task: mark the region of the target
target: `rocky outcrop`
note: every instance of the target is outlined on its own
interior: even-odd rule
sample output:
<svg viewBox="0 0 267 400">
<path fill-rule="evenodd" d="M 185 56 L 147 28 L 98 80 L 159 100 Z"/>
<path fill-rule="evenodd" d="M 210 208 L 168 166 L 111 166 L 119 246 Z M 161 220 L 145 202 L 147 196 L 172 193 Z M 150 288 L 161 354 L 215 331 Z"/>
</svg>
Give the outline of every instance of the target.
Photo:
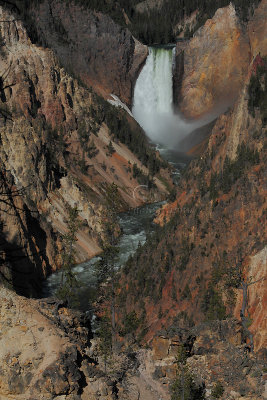
<svg viewBox="0 0 267 400">
<path fill-rule="evenodd" d="M 241 324 L 232 318 L 221 322 L 210 322 L 191 329 L 181 329 L 175 325 L 157 335 L 150 344 L 150 348 L 139 350 L 128 349 L 112 356 L 111 363 L 104 363 L 98 347 L 98 339 L 92 339 L 88 321 L 82 314 L 68 309 L 54 299 L 30 300 L 20 296 L 0 286 L 0 357 L 1 361 L 0 376 L 0 400 L 15 399 L 22 400 L 41 399 L 69 400 L 114 399 L 135 400 L 141 399 L 157 400 L 170 400 L 170 388 L 177 376 L 177 355 L 182 345 L 186 350 L 187 357 L 186 364 L 195 381 L 205 389 L 205 399 L 212 399 L 211 391 L 219 381 L 225 390 L 221 399 L 242 399 L 246 398 L 261 399 L 264 392 L 264 360 L 246 352 L 246 347 L 242 342 L 243 333 Z"/>
<path fill-rule="evenodd" d="M 178 64 L 180 64 L 181 52 L 183 53 L 184 65 L 184 72 L 180 90 L 177 91 L 176 100 L 185 116 L 189 118 L 197 118 L 209 113 L 218 114 L 223 110 L 232 105 L 237 98 L 243 85 L 247 72 L 250 63 L 261 50 L 265 55 L 266 51 L 266 40 L 267 34 L 263 16 L 266 12 L 267 2 L 263 0 L 256 10 L 247 27 L 240 22 L 233 5 L 218 10 L 212 19 L 208 20 L 203 27 L 198 30 L 188 44 L 185 49 L 180 49 L 180 43 L 177 44 L 177 52 Z"/>
<path fill-rule="evenodd" d="M 265 17 L 267 10 L 267 4 L 266 0 L 262 0 L 259 5 L 254 12 L 253 18 L 248 22 L 248 29 L 249 39 L 251 50 L 251 54 L 253 58 L 259 53 L 263 54 L 267 54 L 266 25 L 266 21 Z"/>
<path fill-rule="evenodd" d="M 0 357 L 1 361 L 0 376 L 0 399 L 5 400 L 13 398 L 20 399 L 61 399 L 62 397 L 73 400 L 80 398 L 79 394 L 82 390 L 83 374 L 80 370 L 80 364 L 85 354 L 85 349 L 89 342 L 88 329 L 82 321 L 81 316 L 62 307 L 58 309 L 50 304 L 20 297 L 12 292 L 0 286 L 0 324 L 1 328 L 0 343 Z"/>
<path fill-rule="evenodd" d="M 185 330 L 181 329 L 175 324 L 168 330 L 162 332 L 155 336 L 151 344 L 152 350 L 152 358 L 155 370 L 154 374 L 162 385 L 170 385 L 179 375 L 177 368 L 177 357 L 181 346 L 186 349 L 187 358 L 186 363 L 187 367 L 192 374 L 194 381 L 205 388 L 205 399 L 214 399 L 212 392 L 218 381 L 223 388 L 223 393 L 220 398 L 229 400 L 246 398 L 261 399 L 265 391 L 265 387 L 264 360 L 258 360 L 255 356 L 248 354 L 245 347 L 242 343 L 242 337 L 243 333 L 241 324 L 237 320 L 231 319 L 220 322 L 212 322 L 200 325 L 190 330 Z"/>
<path fill-rule="evenodd" d="M 40 2 L 39 7 L 34 6 L 29 12 L 34 20 L 39 41 L 53 50 L 59 59 L 62 66 L 70 72 L 75 74 L 85 84 L 92 87 L 106 97 L 111 93 L 116 95 L 129 106 L 132 98 L 132 91 L 140 69 L 147 56 L 147 47 L 134 39 L 129 31 L 116 25 L 109 16 L 94 12 L 72 2 L 66 2 L 58 0 Z"/>
<path fill-rule="evenodd" d="M 44 400 L 83 400 L 100 399 L 113 400 L 114 398 L 128 400 L 138 400 L 138 398 L 157 400 L 161 395 L 164 400 L 169 398 L 162 387 L 157 383 L 157 379 L 152 377 L 154 370 L 153 361 L 150 352 L 142 351 L 138 353 L 131 351 L 112 356 L 112 366 L 104 366 L 100 353 L 96 349 L 97 340 L 91 340 L 90 325 L 83 315 L 68 309 L 53 299 L 31 300 L 18 296 L 14 293 L 0 286 L 0 358 L 1 362 L 0 375 L 0 400 L 6 400 L 10 399 L 25 400 L 39 399 Z M 146 369 L 145 365 L 151 367 Z"/>
<path fill-rule="evenodd" d="M 261 353 L 264 355 L 267 345 L 267 330 L 264 307 L 267 295 L 266 290 L 267 268 L 267 245 L 262 250 L 253 256 L 251 258 L 248 262 L 245 280 L 248 282 L 248 317 L 249 330 L 253 335 L 254 348 L 261 349 Z M 242 307 L 243 295 L 242 290 L 238 290 L 235 310 L 235 314 L 238 318 L 240 311 Z"/>
</svg>

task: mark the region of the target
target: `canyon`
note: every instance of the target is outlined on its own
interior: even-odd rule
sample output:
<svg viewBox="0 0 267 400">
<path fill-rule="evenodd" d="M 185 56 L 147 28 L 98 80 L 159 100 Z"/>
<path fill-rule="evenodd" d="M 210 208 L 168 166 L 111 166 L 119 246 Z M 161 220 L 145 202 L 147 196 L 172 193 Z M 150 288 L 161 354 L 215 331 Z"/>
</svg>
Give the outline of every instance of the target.
<svg viewBox="0 0 267 400">
<path fill-rule="evenodd" d="M 154 177 L 155 188 L 148 193 L 139 191 L 133 197 L 133 191 L 140 183 L 133 175 L 133 165 L 137 167 L 145 177 L 149 175 L 148 164 L 144 165 L 137 156 L 123 142 L 119 143 L 105 121 L 103 107 L 109 108 L 110 120 L 117 117 L 130 136 L 132 130 L 139 130 L 139 135 L 143 135 L 133 119 L 124 111 L 111 106 L 107 102 L 101 103 L 101 99 L 92 89 L 70 75 L 62 66 L 52 50 L 32 44 L 26 31 L 21 22 L 16 20 L 8 11 L 1 9 L 1 18 L 6 21 L 2 27 L 2 34 L 5 39 L 6 48 L 1 61 L 2 70 L 5 71 L 2 94 L 5 109 L 10 111 L 12 117 L 5 120 L 1 129 L 1 167 L 2 191 L 10 191 L 11 198 L 4 206 L 2 217 L 4 240 L 26 248 L 25 272 L 21 267 L 13 269 L 18 270 L 18 276 L 12 272 L 6 275 L 7 280 L 15 278 L 14 287 L 19 282 L 23 294 L 23 285 L 26 285 L 24 293 L 30 292 L 37 293 L 41 278 L 60 266 L 61 235 L 65 233 L 68 214 L 66 205 L 73 206 L 78 203 L 82 225 L 77 235 L 77 261 L 83 261 L 99 253 L 101 249 L 99 242 L 102 230 L 101 224 L 106 187 L 116 181 L 119 188 L 121 210 L 140 205 L 151 197 L 156 201 L 164 198 L 167 193 L 166 187 L 158 177 Z M 143 138 L 142 148 L 143 158 L 150 159 L 161 167 L 160 157 L 148 147 Z M 135 47 L 133 38 L 131 47 L 121 46 L 131 59 L 133 56 Z M 162 175 L 171 184 L 170 174 L 163 163 Z M 136 72 L 146 53 L 143 45 L 143 57 L 135 59 Z M 107 85 L 104 91 L 111 93 L 113 89 Z M 11 196 L 14 190 L 19 196 Z M 111 152 L 107 149 L 110 143 L 112 147 Z M 95 43 L 96 47 L 101 47 L 101 43 Z M 102 72 L 108 77 L 107 71 Z"/>
<path fill-rule="evenodd" d="M 187 399 L 267 399 L 266 384 L 267 333 L 266 320 L 266 140 L 267 0 L 256 3 L 246 22 L 241 19 L 234 4 L 218 9 L 189 39 L 176 42 L 173 75 L 174 108 L 169 107 L 176 122 L 188 124 L 212 122 L 190 153 L 197 154 L 183 171 L 177 185 L 173 184 L 173 169 L 150 144 L 144 131 L 134 119 L 137 81 L 156 52 L 138 41 L 125 26 L 119 26 L 108 14 L 93 10 L 75 1 L 46 0 L 30 4 L 27 13 L 19 13 L 20 2 L 3 4 L 0 8 L 1 45 L 0 212 L 0 400 L 15 399 L 83 400 L 112 399 L 176 400 L 182 398 L 182 389 Z M 64 237 L 68 231 L 69 210 L 77 207 L 79 227 L 74 244 L 77 264 L 101 254 L 107 220 L 107 193 L 114 183 L 118 189 L 116 201 L 119 211 L 131 210 L 149 203 L 167 200 L 157 212 L 154 230 L 116 275 L 115 297 L 116 351 L 107 352 L 100 334 L 94 331 L 91 316 L 69 308 L 65 302 L 54 297 L 41 299 L 42 282 L 50 273 L 61 269 Z M 104 321 L 107 298 L 102 294 L 95 302 L 95 318 Z M 162 0 L 133 4 L 141 11 L 162 7 Z M 108 279 L 101 288 L 101 294 L 111 284 Z M 194 23 L 196 12 L 186 20 Z M 119 236 L 121 228 L 117 222 L 115 230 Z M 110 328 L 104 324 L 104 333 Z M 185 30 L 185 20 L 180 24 Z"/>
</svg>

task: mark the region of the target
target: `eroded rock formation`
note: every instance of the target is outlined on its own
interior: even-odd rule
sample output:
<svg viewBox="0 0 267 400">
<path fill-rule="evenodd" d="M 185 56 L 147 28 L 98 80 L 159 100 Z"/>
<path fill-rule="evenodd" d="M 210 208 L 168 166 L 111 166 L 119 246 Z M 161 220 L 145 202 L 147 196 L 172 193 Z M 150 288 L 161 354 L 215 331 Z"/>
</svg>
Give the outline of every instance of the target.
<svg viewBox="0 0 267 400">
<path fill-rule="evenodd" d="M 50 2 L 44 0 L 38 7 L 34 6 L 30 12 L 33 17 L 40 42 L 53 49 L 64 68 L 78 76 L 87 86 L 92 86 L 100 93 L 107 97 L 110 93 L 114 93 L 124 102 L 131 105 L 132 91 L 141 66 L 145 61 L 147 54 L 147 47 L 134 39 L 129 31 L 115 24 L 109 16 L 93 12 L 80 5 L 76 5 L 72 2 L 68 3 L 56 0 Z"/>
<path fill-rule="evenodd" d="M 180 86 L 180 90 L 176 90 L 176 101 L 184 115 L 189 118 L 194 118 L 213 113 L 217 115 L 233 104 L 242 89 L 249 65 L 260 51 L 266 54 L 266 39 L 267 35 L 265 15 L 267 10 L 267 1 L 263 0 L 256 10 L 247 26 L 240 21 L 232 4 L 227 7 L 218 10 L 212 19 L 208 20 L 194 35 L 185 48 L 183 44 L 177 43 L 177 66 L 181 65 L 181 56 L 183 60 L 183 78 L 181 84 L 181 79 L 176 76 L 176 86 Z"/>
<path fill-rule="evenodd" d="M 250 330 L 255 338 L 254 350 L 263 356 L 266 346 L 266 327 L 262 317 L 262 307 L 266 294 L 266 219 L 265 212 L 266 202 L 264 191 L 266 180 L 266 159 L 264 118 L 257 109 L 252 113 L 248 109 L 249 92 L 248 87 L 250 80 L 261 62 L 258 56 L 247 73 L 245 84 L 233 109 L 219 117 L 210 136 L 207 150 L 196 160 L 192 162 L 180 182 L 176 201 L 163 207 L 156 221 L 164 226 L 135 257 L 125 270 L 120 295 L 126 305 L 125 313 L 130 313 L 134 309 L 138 314 L 147 340 L 162 328 L 171 326 L 174 320 L 174 326 L 185 327 L 209 319 L 220 319 L 232 314 L 239 319 L 243 295 L 241 288 L 243 282 L 256 282 L 248 286 L 248 303 L 245 311 Z M 136 287 L 140 287 L 142 295 L 137 306 L 136 301 Z M 250 339 L 245 335 L 244 342 L 249 345 Z M 138 265 L 138 269 L 132 269 L 132 265 Z"/>
<path fill-rule="evenodd" d="M 106 187 L 114 182 L 119 186 L 121 210 L 144 202 L 162 198 L 166 192 L 164 185 L 156 178 L 155 183 L 160 188 L 149 192 L 142 191 L 134 198 L 133 191 L 139 184 L 137 177 L 133 178 L 133 165 L 140 169 L 141 174 L 148 175 L 148 168 L 121 141 L 130 143 L 136 130 L 143 136 L 138 126 L 127 113 L 109 105 L 109 112 L 115 120 L 122 118 L 124 134 L 120 142 L 115 136 L 119 128 L 108 128 L 103 107 L 108 107 L 96 94 L 71 76 L 59 63 L 53 50 L 32 44 L 22 21 L 1 7 L 1 33 L 4 40 L 3 50 L 0 61 L 2 76 L 1 102 L 7 116 L 1 120 L 1 147 L 0 151 L 1 169 L 1 189 L 9 191 L 10 196 L 8 203 L 3 203 L 1 232 L 2 240 L 27 249 L 27 257 L 33 261 L 26 266 L 23 261 L 17 263 L 16 271 L 26 273 L 20 284 L 23 293 L 37 294 L 41 277 L 60 265 L 60 235 L 66 233 L 66 222 L 68 218 L 67 206 L 78 206 L 81 228 L 77 235 L 77 261 L 84 261 L 101 251 L 99 240 L 102 230 L 102 221 Z M 122 33 L 121 28 L 116 28 L 121 36 L 133 44 L 133 52 L 135 47 L 134 40 L 129 33 Z M 137 70 L 141 60 L 132 53 L 129 68 L 134 65 Z M 129 53 L 127 46 L 122 42 L 119 47 L 122 52 Z M 93 32 L 96 17 L 88 20 Z M 121 71 L 125 81 L 130 82 L 129 76 Z M 13 200 L 12 194 L 14 190 L 18 196 Z M 114 31 L 113 40 L 118 32 Z M 29 291 L 29 286 L 36 287 Z M 92 69 L 97 69 L 95 64 Z"/>
</svg>

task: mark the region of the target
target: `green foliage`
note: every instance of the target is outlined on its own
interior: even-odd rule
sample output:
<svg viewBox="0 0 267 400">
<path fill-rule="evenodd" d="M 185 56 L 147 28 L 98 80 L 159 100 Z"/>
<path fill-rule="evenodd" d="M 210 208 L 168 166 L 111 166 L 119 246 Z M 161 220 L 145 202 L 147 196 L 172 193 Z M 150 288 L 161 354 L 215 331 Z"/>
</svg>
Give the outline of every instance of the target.
<svg viewBox="0 0 267 400">
<path fill-rule="evenodd" d="M 181 297 L 182 299 L 186 299 L 190 300 L 192 296 L 191 297 L 191 292 L 188 284 L 187 283 Z"/>
<path fill-rule="evenodd" d="M 255 118 L 255 108 L 259 109 L 264 127 L 267 123 L 267 56 L 262 61 L 264 65 L 258 65 L 256 75 L 252 74 L 248 88 L 249 99 L 248 102 L 248 108 L 251 115 Z"/>
<path fill-rule="evenodd" d="M 182 238 L 181 249 L 180 248 L 181 254 L 179 268 L 180 271 L 184 270 L 189 261 L 190 258 L 191 248 L 190 244 L 189 239 L 183 236 Z"/>
<path fill-rule="evenodd" d="M 133 177 L 136 178 L 137 178 L 138 183 L 141 185 L 147 185 L 149 189 L 150 189 L 155 186 L 154 182 L 153 181 L 149 175 L 144 174 L 142 170 L 140 168 L 139 169 L 135 163 L 133 166 Z"/>
<path fill-rule="evenodd" d="M 194 11 L 198 10 L 197 22 L 192 31 L 187 27 L 185 31 L 185 37 L 191 37 L 194 32 L 205 23 L 208 18 L 212 18 L 217 9 L 229 5 L 230 0 L 166 0 L 158 7 L 142 12 L 136 11 L 136 4 L 140 3 L 141 0 L 63 0 L 68 4 L 74 2 L 80 5 L 86 9 L 97 11 L 108 15 L 118 24 L 125 28 L 129 28 L 130 30 L 138 39 L 147 44 L 163 44 L 175 41 L 175 27 Z M 30 11 L 31 7 L 37 7 L 43 0 L 11 0 L 7 3 L 16 5 L 23 18 L 32 41 L 45 45 L 43 38 L 39 36 L 35 25 L 36 21 L 31 16 Z M 253 10 L 260 0 L 231 0 L 239 16 L 242 21 L 247 21 L 250 14 L 253 14 Z M 64 27 L 60 21 L 56 19 L 53 22 L 53 28 L 58 34 L 61 41 L 68 41 Z M 130 25 L 126 25 L 125 12 L 130 21 Z"/>
<path fill-rule="evenodd" d="M 63 250 L 62 259 L 62 276 L 61 283 L 60 287 L 57 292 L 57 297 L 65 301 L 72 306 L 76 306 L 78 302 L 77 291 L 80 285 L 77 279 L 75 274 L 72 269 L 74 265 L 75 261 L 75 251 L 74 246 L 76 239 L 76 235 L 80 225 L 78 218 L 79 212 L 76 206 L 74 207 L 67 205 L 68 218 L 66 222 L 67 226 L 67 232 L 62 237 Z"/>
<path fill-rule="evenodd" d="M 103 289 L 105 300 L 108 306 L 106 311 L 106 315 L 110 315 L 110 323 L 105 328 L 105 322 L 108 322 L 109 320 L 103 320 L 103 328 L 107 333 L 111 331 L 111 343 L 112 351 L 115 352 L 116 336 L 116 319 L 115 321 L 116 306 L 115 302 L 116 298 L 116 279 L 115 281 L 116 273 L 116 266 L 119 250 L 117 246 L 117 238 L 115 233 L 117 224 L 117 214 L 121 203 L 118 201 L 120 198 L 117 186 L 114 183 L 106 187 L 105 207 L 106 211 L 103 216 L 103 229 L 105 236 L 102 247 L 102 252 L 99 257 L 99 260 L 95 266 L 99 287 L 99 289 Z M 106 338 L 103 345 L 106 347 Z M 104 281 L 105 283 L 104 287 L 101 286 Z"/>
<path fill-rule="evenodd" d="M 110 141 L 108 146 L 107 147 L 108 152 L 108 156 L 111 156 L 115 151 L 115 150 L 111 141 Z"/>
<path fill-rule="evenodd" d="M 150 175 L 153 176 L 162 168 L 167 168 L 167 163 L 161 160 L 157 155 L 154 149 L 151 148 L 143 131 L 140 127 L 136 126 L 133 128 L 127 118 L 125 110 L 115 107 L 96 94 L 93 94 L 93 104 L 90 111 L 90 116 L 96 121 L 99 127 L 104 122 L 108 127 L 112 135 L 122 143 L 126 145 L 149 170 Z"/>
<path fill-rule="evenodd" d="M 99 322 L 99 327 L 96 333 L 96 335 L 99 339 L 99 349 L 100 353 L 104 358 L 104 360 L 105 364 L 112 354 L 112 336 L 111 321 L 110 317 L 107 313 L 103 316 L 102 316 Z"/>
<path fill-rule="evenodd" d="M 183 375 L 180 373 L 175 380 L 171 386 L 171 400 L 200 400 L 205 399 L 204 395 L 204 391 L 202 387 L 198 386 L 194 381 L 192 376 L 187 370 Z"/>
<path fill-rule="evenodd" d="M 200 11 L 197 18 L 197 23 L 192 32 L 188 25 L 185 31 L 185 37 L 191 37 L 195 30 L 204 24 L 208 18 L 212 18 L 217 9 L 229 5 L 230 0 L 189 0 L 185 2 L 184 0 L 165 0 L 160 6 L 144 12 L 138 12 L 135 7 L 141 0 L 133 0 L 129 1 L 125 0 L 112 1 L 104 0 L 75 0 L 80 3 L 85 7 L 108 14 L 113 18 L 113 20 L 124 27 L 126 27 L 126 24 L 122 9 L 124 10 L 129 18 L 131 23 L 128 27 L 138 39 L 147 44 L 163 44 L 175 41 L 175 36 L 174 27 L 186 17 L 196 10 Z M 257 5 L 260 0 L 232 0 L 240 19 L 246 21 L 253 8 L 253 4 Z"/>
<path fill-rule="evenodd" d="M 188 356 L 185 346 L 182 344 L 178 346 L 177 354 L 176 358 L 176 362 L 185 365 L 186 361 L 188 357 Z"/>
<path fill-rule="evenodd" d="M 247 169 L 251 166 L 259 163 L 260 159 L 258 151 L 250 149 L 243 141 L 242 144 L 238 146 L 236 159 L 232 161 L 226 156 L 224 163 L 222 172 L 218 174 L 215 172 L 211 174 L 210 183 L 208 190 L 210 194 L 210 199 L 214 200 L 218 197 L 220 190 L 224 193 L 228 193 L 231 189 L 234 183 L 244 175 Z"/>
<path fill-rule="evenodd" d="M 99 151 L 96 147 L 94 143 L 94 141 L 91 141 L 90 145 L 88 145 L 86 149 L 87 155 L 90 158 L 94 158 L 99 152 Z"/>
<path fill-rule="evenodd" d="M 79 164 L 80 169 L 83 174 L 87 174 L 88 166 L 86 164 L 84 157 L 82 159 L 78 161 L 78 166 Z"/>
<path fill-rule="evenodd" d="M 196 384 L 191 373 L 187 367 L 186 362 L 188 355 L 185 347 L 183 344 L 179 346 L 176 359 L 177 365 L 177 376 L 170 388 L 171 396 L 171 400 L 200 400 L 204 399 L 204 388 Z"/>
<path fill-rule="evenodd" d="M 98 284 L 102 284 L 104 282 L 109 278 L 114 279 L 115 271 L 115 263 L 117 259 L 119 249 L 116 246 L 107 244 L 107 245 L 102 248 L 102 252 L 100 256 L 99 255 L 99 259 L 95 265 L 96 273 Z"/>
<path fill-rule="evenodd" d="M 216 399 L 221 398 L 224 392 L 224 388 L 221 382 L 217 382 L 212 390 L 211 394 L 214 399 Z"/>
<path fill-rule="evenodd" d="M 136 331 L 140 324 L 140 321 L 135 311 L 132 311 L 132 312 L 126 315 L 123 320 L 123 328 L 121 332 L 122 336 L 124 336 L 128 334 L 132 334 Z"/>
<path fill-rule="evenodd" d="M 218 319 L 220 320 L 225 319 L 226 315 L 226 311 L 225 307 L 223 303 L 222 297 L 220 293 L 212 284 L 213 283 L 209 283 L 208 289 L 204 295 L 203 300 L 201 306 L 201 308 L 206 317 L 207 320 L 213 320 Z"/>
</svg>

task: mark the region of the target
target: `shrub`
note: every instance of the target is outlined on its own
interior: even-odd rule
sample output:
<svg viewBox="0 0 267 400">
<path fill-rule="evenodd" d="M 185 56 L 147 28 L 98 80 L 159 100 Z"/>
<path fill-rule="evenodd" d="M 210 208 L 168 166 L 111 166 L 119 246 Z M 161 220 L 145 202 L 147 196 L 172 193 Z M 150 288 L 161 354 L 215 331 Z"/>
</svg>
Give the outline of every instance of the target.
<svg viewBox="0 0 267 400">
<path fill-rule="evenodd" d="M 212 390 L 211 394 L 213 398 L 217 399 L 222 397 L 222 396 L 224 392 L 224 388 L 221 382 L 217 382 Z"/>
</svg>

